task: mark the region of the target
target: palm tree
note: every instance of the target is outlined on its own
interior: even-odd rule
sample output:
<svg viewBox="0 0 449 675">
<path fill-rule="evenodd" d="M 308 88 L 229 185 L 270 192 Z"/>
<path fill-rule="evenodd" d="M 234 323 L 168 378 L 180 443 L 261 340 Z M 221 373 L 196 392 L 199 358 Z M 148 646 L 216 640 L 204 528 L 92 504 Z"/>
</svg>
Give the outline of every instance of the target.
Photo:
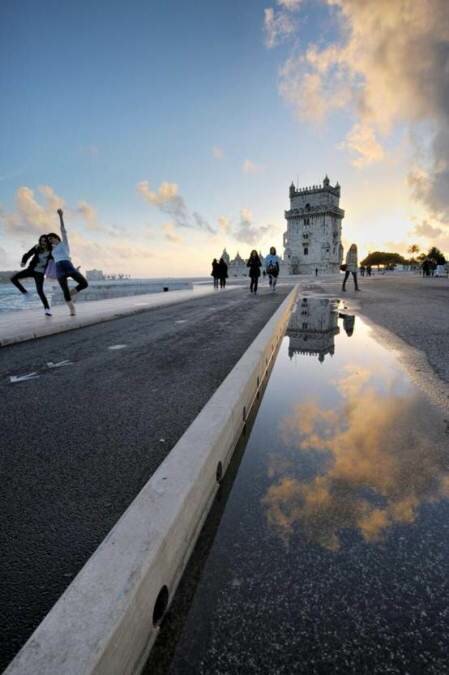
<svg viewBox="0 0 449 675">
<path fill-rule="evenodd" d="M 414 255 L 419 252 L 420 249 L 418 245 L 414 244 L 413 244 L 409 246 L 408 251 L 411 255 L 410 263 L 413 265 L 415 263 L 415 259 Z"/>
</svg>

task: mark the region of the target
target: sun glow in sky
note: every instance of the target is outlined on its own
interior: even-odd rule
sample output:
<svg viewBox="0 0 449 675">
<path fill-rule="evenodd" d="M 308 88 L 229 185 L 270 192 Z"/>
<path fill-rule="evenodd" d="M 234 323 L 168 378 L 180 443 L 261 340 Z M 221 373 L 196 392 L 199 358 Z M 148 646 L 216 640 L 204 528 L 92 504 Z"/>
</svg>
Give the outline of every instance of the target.
<svg viewBox="0 0 449 675">
<path fill-rule="evenodd" d="M 86 270 L 93 267 L 140 276 L 208 275 L 211 261 L 226 246 L 231 255 L 276 245 L 281 252 L 290 181 L 304 186 L 321 182 L 325 174 L 342 185 L 343 243 L 357 242 L 362 255 L 377 248 L 405 252 L 412 242 L 423 248 L 434 244 L 449 254 L 449 3 L 445 0 L 266 0 L 199 2 L 131 0 L 63 3 L 52 0 L 3 0 L 0 6 L 0 269 L 12 269 L 41 233 L 57 229 L 56 207 L 64 207 L 74 260 Z"/>
</svg>

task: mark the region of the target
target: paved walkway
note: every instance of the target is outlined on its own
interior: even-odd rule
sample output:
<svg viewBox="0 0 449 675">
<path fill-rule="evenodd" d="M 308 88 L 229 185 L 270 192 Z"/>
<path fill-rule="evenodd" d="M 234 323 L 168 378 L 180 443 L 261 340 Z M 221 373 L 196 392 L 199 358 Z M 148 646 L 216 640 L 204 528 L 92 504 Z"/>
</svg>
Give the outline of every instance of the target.
<svg viewBox="0 0 449 675">
<path fill-rule="evenodd" d="M 0 552 L 0 667 L 2 671 L 170 451 L 290 291 L 286 285 L 273 295 L 266 286 L 256 298 L 240 287 L 231 293 L 216 292 L 200 298 L 190 292 L 190 300 L 171 306 L 161 306 L 129 316 L 0 349 L 1 450 L 0 455 Z"/>
<path fill-rule="evenodd" d="M 189 300 L 214 293 L 214 289 L 210 285 L 189 290 L 170 291 L 165 293 L 154 293 L 135 296 L 93 301 L 80 302 L 76 305 L 77 315 L 71 318 L 65 305 L 52 307 L 53 317 L 45 317 L 42 309 L 34 309 L 10 312 L 0 315 L 0 346 L 3 346 L 47 336 L 138 313 L 146 309 L 168 305 Z M 225 291 L 231 290 L 236 287 L 231 287 Z"/>
</svg>

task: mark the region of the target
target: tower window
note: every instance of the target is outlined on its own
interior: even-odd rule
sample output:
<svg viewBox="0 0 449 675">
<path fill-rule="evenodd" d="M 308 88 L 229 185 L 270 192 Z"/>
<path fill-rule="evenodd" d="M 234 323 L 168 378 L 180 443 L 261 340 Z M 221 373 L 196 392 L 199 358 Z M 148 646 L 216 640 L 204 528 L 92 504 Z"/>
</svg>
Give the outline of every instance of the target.
<svg viewBox="0 0 449 675">
<path fill-rule="evenodd" d="M 304 247 L 304 255 L 308 255 L 308 247 Z"/>
</svg>

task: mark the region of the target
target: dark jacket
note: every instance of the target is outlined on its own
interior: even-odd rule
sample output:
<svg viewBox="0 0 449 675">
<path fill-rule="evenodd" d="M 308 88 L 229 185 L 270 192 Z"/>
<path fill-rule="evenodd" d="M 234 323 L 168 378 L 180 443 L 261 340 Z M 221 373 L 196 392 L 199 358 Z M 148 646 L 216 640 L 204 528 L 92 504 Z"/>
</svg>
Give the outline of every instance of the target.
<svg viewBox="0 0 449 675">
<path fill-rule="evenodd" d="M 218 277 L 221 279 L 226 279 L 228 276 L 228 268 L 227 264 L 223 261 L 218 262 Z"/>
<path fill-rule="evenodd" d="M 27 268 L 33 270 L 36 266 L 39 260 L 39 246 L 35 245 L 27 252 L 23 255 L 22 259 L 22 263 L 24 266 L 31 257 L 31 260 Z M 51 257 L 51 252 L 48 258 L 47 264 Z"/>
<path fill-rule="evenodd" d="M 247 262 L 247 267 L 249 267 L 249 276 L 252 278 L 256 278 L 260 276 L 261 261 L 260 260 L 259 256 L 254 257 L 256 258 L 249 258 Z"/>
<path fill-rule="evenodd" d="M 219 278 L 220 274 L 220 266 L 217 260 L 216 262 L 212 262 L 212 269 L 211 276 L 213 276 L 215 278 Z"/>
</svg>

